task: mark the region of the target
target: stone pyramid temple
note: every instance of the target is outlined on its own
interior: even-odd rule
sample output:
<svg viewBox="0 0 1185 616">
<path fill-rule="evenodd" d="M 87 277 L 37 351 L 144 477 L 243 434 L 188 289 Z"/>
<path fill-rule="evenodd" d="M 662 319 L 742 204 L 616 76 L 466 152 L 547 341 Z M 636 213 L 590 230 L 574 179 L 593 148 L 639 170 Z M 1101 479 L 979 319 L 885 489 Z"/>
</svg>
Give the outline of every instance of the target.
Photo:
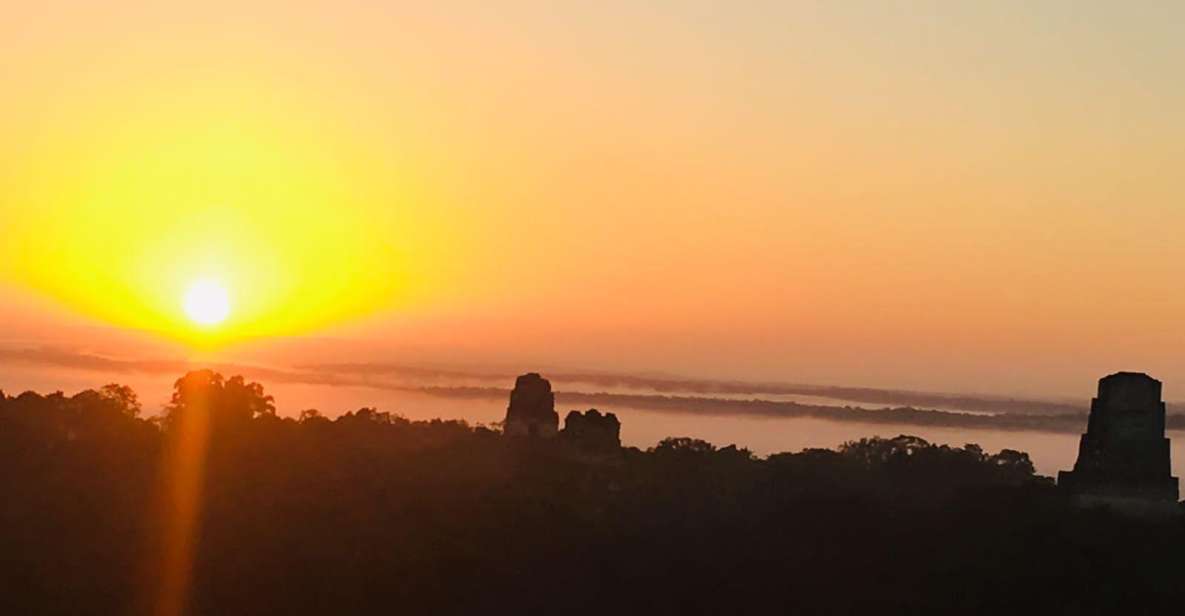
<svg viewBox="0 0 1185 616">
<path fill-rule="evenodd" d="M 550 382 L 537 373 L 529 373 L 518 377 L 514 388 L 510 396 L 510 401 L 504 423 L 505 434 L 514 437 L 550 438 L 557 435 L 559 418 L 558 414 L 555 410 L 555 399 Z"/>
<path fill-rule="evenodd" d="M 1120 372 L 1100 379 L 1097 397 L 1093 399 L 1086 432 L 1081 438 L 1078 458 L 1073 470 L 1059 472 L 1058 486 L 1086 500 L 1119 502 L 1126 501 L 1157 501 L 1175 503 L 1178 498 L 1178 478 L 1171 476 L 1169 439 L 1165 437 L 1166 407 L 1161 397 L 1162 383 L 1143 373 Z"/>
</svg>

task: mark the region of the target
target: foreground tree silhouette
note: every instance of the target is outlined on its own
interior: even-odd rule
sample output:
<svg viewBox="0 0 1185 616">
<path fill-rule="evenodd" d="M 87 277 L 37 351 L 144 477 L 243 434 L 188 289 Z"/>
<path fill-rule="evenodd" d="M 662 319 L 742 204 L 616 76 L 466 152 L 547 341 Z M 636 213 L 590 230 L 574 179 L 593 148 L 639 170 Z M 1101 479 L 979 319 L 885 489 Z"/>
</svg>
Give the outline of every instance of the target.
<svg viewBox="0 0 1185 616">
<path fill-rule="evenodd" d="M 265 394 L 262 384 L 253 382 L 249 383 L 240 375 L 225 379 L 222 375 L 210 370 L 201 370 L 189 373 L 175 382 L 173 395 L 164 415 L 164 425 L 166 430 L 175 426 L 183 414 L 189 412 L 209 413 L 212 425 L 219 429 L 241 428 L 254 419 L 275 417 L 274 397 Z"/>
</svg>

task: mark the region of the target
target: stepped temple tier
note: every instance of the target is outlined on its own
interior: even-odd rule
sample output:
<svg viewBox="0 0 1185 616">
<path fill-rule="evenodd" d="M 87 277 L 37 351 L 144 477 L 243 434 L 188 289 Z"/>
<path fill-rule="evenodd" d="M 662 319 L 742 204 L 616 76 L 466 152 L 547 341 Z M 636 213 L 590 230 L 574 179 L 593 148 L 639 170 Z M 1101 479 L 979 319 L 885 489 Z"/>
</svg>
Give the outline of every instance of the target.
<svg viewBox="0 0 1185 616">
<path fill-rule="evenodd" d="M 1092 401 L 1087 430 L 1081 439 L 1078 458 L 1073 470 L 1059 472 L 1058 485 L 1087 503 L 1129 504 L 1143 502 L 1175 503 L 1178 498 L 1178 479 L 1171 476 L 1169 439 L 1165 437 L 1165 405 L 1161 398 L 1162 383 L 1143 373 L 1120 372 L 1100 379 L 1097 397 Z"/>
</svg>

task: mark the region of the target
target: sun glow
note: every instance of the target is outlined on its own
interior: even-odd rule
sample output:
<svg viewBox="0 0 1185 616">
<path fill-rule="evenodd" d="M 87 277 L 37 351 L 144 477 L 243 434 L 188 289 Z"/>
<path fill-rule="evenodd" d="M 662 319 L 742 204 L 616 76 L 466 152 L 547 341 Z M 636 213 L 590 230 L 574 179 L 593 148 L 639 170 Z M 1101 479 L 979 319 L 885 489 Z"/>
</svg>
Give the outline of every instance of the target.
<svg viewBox="0 0 1185 616">
<path fill-rule="evenodd" d="M 0 163 L 0 194 L 20 202 L 20 208 L 0 207 L 4 239 L 0 244 L 0 277 L 45 294 L 90 318 L 201 346 L 228 344 L 249 339 L 301 334 L 404 305 L 429 294 L 442 278 L 423 273 L 447 266 L 464 243 L 448 242 L 432 196 L 411 178 L 416 167 L 375 144 L 366 132 L 353 129 L 347 118 L 374 116 L 356 112 L 348 101 L 327 101 L 282 87 L 224 84 L 189 84 L 177 94 L 165 87 L 133 95 L 123 90 L 62 99 L 90 101 L 85 109 L 63 109 L 42 123 L 37 139 L 28 139 L 19 170 Z M 136 100 L 136 114 L 109 102 Z"/>
<path fill-rule="evenodd" d="M 220 324 L 226 320 L 230 313 L 230 304 L 229 293 L 217 280 L 205 279 L 196 282 L 190 287 L 184 298 L 184 309 L 188 317 L 197 324 L 208 327 Z"/>
</svg>

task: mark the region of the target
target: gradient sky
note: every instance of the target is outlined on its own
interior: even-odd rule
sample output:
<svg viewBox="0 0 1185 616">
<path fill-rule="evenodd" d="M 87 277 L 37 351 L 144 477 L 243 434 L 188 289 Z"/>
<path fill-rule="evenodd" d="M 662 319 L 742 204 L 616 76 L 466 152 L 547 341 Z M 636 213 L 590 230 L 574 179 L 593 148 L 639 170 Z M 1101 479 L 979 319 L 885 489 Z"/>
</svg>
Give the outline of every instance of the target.
<svg viewBox="0 0 1185 616">
<path fill-rule="evenodd" d="M 6 6 L 0 30 L 0 314 L 6 346 L 55 345 L 116 355 L 147 347 L 155 353 L 386 361 L 545 366 L 980 392 L 1089 395 L 1098 376 L 1120 369 L 1147 371 L 1164 380 L 1170 399 L 1185 380 L 1185 203 L 1180 170 L 1185 157 L 1184 4 L 1173 2 L 471 2 L 45 2 Z M 231 319 L 215 332 L 186 322 L 180 298 L 195 279 L 224 280 L 234 303 Z"/>
</svg>

